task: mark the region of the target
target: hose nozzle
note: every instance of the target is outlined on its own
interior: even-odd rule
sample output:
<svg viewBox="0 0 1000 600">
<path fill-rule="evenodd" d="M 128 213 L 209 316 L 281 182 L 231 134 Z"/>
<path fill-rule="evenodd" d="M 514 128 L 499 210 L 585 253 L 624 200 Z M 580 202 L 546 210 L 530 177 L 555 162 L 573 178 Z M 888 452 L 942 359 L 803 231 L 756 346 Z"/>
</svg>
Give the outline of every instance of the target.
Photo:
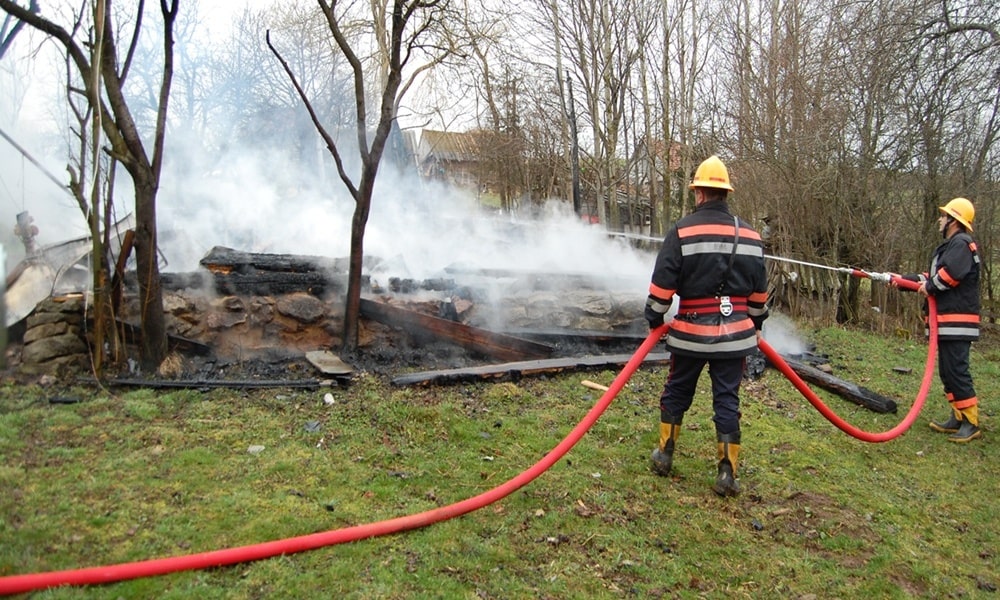
<svg viewBox="0 0 1000 600">
<path fill-rule="evenodd" d="M 888 273 L 866 272 L 866 276 L 870 279 L 874 281 L 878 281 L 886 283 L 890 282 L 892 278 L 892 274 Z"/>
</svg>

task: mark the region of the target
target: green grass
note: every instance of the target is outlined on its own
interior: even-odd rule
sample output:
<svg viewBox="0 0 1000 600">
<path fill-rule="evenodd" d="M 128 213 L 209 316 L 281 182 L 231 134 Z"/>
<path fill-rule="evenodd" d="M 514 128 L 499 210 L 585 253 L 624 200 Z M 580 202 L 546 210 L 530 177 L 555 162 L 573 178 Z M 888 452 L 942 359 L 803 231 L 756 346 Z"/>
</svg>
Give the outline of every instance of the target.
<svg viewBox="0 0 1000 600">
<path fill-rule="evenodd" d="M 981 403 L 984 439 L 960 446 L 929 430 L 927 421 L 948 413 L 937 379 L 916 426 L 894 441 L 876 445 L 853 439 L 830 424 L 774 369 L 743 386 L 742 496 L 724 500 L 711 493 L 716 458 L 707 373 L 679 438 L 673 478 L 650 475 L 647 461 L 658 434 L 658 397 L 666 372 L 661 368 L 642 368 L 581 442 L 539 478 L 497 502 L 461 517 L 407 532 L 226 567 L 170 574 L 90 587 L 69 587 L 39 592 L 38 598 L 261 598 L 282 597 L 407 598 L 696 598 L 747 597 L 834 598 L 995 597 L 1000 575 L 996 464 L 1000 456 L 993 426 L 1000 389 L 1000 355 L 986 344 L 973 350 L 973 370 Z M 604 372 L 436 387 L 396 388 L 371 375 L 362 375 L 327 407 L 321 391 L 131 391 L 117 395 L 80 389 L 78 404 L 49 404 L 52 390 L 0 384 L 0 576 L 115 564 L 254 544 L 398 517 L 444 506 L 485 492 L 526 470 L 559 443 L 600 397 L 579 383 L 584 378 L 610 384 L 616 373 Z M 869 432 L 892 428 L 910 407 L 922 375 L 926 344 L 832 327 L 808 332 L 818 351 L 828 354 L 838 376 L 898 400 L 899 414 L 878 415 L 821 390 L 817 394 L 843 418 Z"/>
</svg>

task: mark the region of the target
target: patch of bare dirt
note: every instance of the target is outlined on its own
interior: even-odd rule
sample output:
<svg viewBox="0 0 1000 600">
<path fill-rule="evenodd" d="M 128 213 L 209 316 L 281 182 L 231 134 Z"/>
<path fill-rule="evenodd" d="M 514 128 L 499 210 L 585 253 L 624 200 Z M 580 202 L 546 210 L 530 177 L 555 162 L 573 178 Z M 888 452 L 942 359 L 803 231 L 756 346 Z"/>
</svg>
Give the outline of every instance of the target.
<svg viewBox="0 0 1000 600">
<path fill-rule="evenodd" d="M 871 526 L 866 517 L 847 506 L 841 505 L 827 496 L 812 492 L 797 492 L 767 504 L 766 522 L 760 524 L 761 528 L 769 533 L 778 542 L 794 546 L 803 546 L 820 555 L 838 561 L 846 568 L 862 567 L 874 554 L 874 549 L 881 541 L 881 537 Z M 849 552 L 836 552 L 828 549 L 823 540 L 838 536 L 862 542 L 858 548 Z"/>
</svg>

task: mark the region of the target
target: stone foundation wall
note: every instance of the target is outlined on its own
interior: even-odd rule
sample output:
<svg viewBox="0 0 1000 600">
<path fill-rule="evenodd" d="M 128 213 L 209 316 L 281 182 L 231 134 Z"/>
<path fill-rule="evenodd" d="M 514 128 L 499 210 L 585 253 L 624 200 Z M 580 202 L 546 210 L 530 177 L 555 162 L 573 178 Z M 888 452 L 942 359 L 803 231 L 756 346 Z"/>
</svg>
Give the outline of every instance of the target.
<svg viewBox="0 0 1000 600">
<path fill-rule="evenodd" d="M 26 328 L 23 341 L 20 370 L 24 373 L 38 375 L 45 374 L 56 375 L 85 368 L 89 363 L 89 345 L 87 340 L 84 314 L 85 306 L 83 298 L 79 296 L 51 297 L 41 302 L 26 320 Z"/>
</svg>

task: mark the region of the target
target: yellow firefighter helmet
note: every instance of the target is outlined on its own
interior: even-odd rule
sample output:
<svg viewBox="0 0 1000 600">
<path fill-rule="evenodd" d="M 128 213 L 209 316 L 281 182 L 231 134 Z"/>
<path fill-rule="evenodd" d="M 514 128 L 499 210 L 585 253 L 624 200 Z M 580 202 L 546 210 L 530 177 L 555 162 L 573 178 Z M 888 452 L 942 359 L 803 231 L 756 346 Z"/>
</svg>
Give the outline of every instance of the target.
<svg viewBox="0 0 1000 600">
<path fill-rule="evenodd" d="M 972 224 L 975 214 L 975 210 L 973 204 L 967 199 L 962 197 L 958 197 L 951 200 L 944 206 L 938 208 L 941 212 L 953 218 L 964 226 L 970 233 L 973 229 Z"/>
<path fill-rule="evenodd" d="M 717 188 L 732 191 L 734 190 L 730 183 L 729 173 L 727 168 L 717 155 L 712 155 L 701 163 L 696 170 L 694 177 L 689 187 L 693 189 L 697 187 Z"/>
</svg>

